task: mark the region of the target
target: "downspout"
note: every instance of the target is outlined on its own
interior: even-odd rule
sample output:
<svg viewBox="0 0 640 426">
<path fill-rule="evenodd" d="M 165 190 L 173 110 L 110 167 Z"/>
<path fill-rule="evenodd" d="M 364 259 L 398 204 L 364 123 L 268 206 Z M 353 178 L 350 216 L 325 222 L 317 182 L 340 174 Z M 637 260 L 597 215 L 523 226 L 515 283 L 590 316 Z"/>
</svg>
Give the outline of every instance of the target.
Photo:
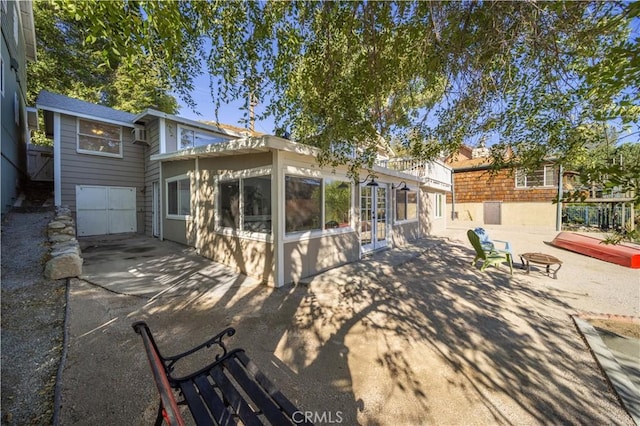
<svg viewBox="0 0 640 426">
<path fill-rule="evenodd" d="M 563 168 L 560 163 L 558 173 L 558 194 L 556 214 L 556 231 L 559 232 L 562 230 L 562 202 L 561 202 L 563 194 L 563 184 L 562 180 L 563 174 Z"/>
<path fill-rule="evenodd" d="M 451 195 L 452 199 L 451 208 L 451 221 L 453 222 L 455 219 L 455 193 L 454 176 L 454 172 L 452 169 L 451 174 Z"/>
</svg>

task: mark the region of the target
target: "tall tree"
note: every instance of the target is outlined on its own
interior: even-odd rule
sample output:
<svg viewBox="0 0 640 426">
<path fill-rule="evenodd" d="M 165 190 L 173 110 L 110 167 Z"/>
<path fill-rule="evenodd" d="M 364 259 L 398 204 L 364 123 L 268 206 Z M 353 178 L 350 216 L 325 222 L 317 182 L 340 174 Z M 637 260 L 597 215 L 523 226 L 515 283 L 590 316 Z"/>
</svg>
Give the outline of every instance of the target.
<svg viewBox="0 0 640 426">
<path fill-rule="evenodd" d="M 86 41 L 102 47 L 107 64 L 112 54 L 135 58 L 143 52 L 162 66 L 160 71 L 186 99 L 200 59 L 206 59 L 212 80 L 212 96 L 218 107 L 231 100 L 248 99 L 247 91 L 268 102 L 266 113 L 274 116 L 279 129 L 291 132 L 296 139 L 324 148 L 321 160 L 331 163 L 349 163 L 354 171 L 373 162 L 380 138 L 402 141 L 416 156 L 433 157 L 444 151 L 454 151 L 467 138 L 489 133 L 499 141 L 493 148 L 496 164 L 505 162 L 504 151 L 508 146 L 521 164 L 534 165 L 550 154 L 568 164 L 585 147 L 585 129 L 596 122 L 616 119 L 624 124 L 637 123 L 640 112 L 638 36 L 631 33 L 630 24 L 640 13 L 640 3 L 614 2 L 475 2 L 365 1 L 231 2 L 220 0 L 197 2 L 128 1 L 124 2 L 81 2 L 54 0 L 58 9 L 89 23 Z M 360 155 L 352 158 L 354 148 Z"/>
<path fill-rule="evenodd" d="M 36 29 L 38 61 L 28 64 L 28 102 L 34 104 L 40 90 L 47 90 L 131 112 L 139 112 L 148 106 L 170 113 L 175 113 L 178 109 L 177 101 L 170 93 L 170 85 L 168 80 L 158 72 L 151 58 L 139 52 L 124 56 L 109 48 L 111 44 L 105 39 L 87 43 L 92 23 L 66 10 L 57 9 L 50 1 L 34 2 L 34 17 Z"/>
</svg>

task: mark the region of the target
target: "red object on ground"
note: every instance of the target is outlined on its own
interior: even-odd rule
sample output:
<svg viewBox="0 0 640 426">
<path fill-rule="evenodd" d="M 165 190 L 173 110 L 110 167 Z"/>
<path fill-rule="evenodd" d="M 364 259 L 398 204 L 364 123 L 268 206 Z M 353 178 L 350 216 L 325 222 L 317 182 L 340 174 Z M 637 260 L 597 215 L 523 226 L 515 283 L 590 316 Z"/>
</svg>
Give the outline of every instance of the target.
<svg viewBox="0 0 640 426">
<path fill-rule="evenodd" d="M 574 233 L 566 232 L 560 232 L 551 243 L 552 245 L 602 260 L 632 268 L 640 268 L 640 246 L 632 243 L 626 243 L 615 245 L 602 243 L 601 239 Z"/>
</svg>

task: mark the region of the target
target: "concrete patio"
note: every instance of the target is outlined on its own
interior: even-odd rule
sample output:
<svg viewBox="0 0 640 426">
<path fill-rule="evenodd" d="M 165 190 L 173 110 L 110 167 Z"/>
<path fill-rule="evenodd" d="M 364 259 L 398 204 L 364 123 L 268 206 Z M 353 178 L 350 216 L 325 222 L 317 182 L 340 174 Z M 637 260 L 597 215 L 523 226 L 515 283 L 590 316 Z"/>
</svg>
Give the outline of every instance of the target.
<svg viewBox="0 0 640 426">
<path fill-rule="evenodd" d="M 132 321 L 147 320 L 164 354 L 186 350 L 229 325 L 237 329 L 231 345 L 241 347 L 301 410 L 324 414 L 324 420 L 349 424 L 530 424 L 549 423 L 594 424 L 633 424 L 607 383 L 569 315 L 586 311 L 638 317 L 639 302 L 639 272 L 547 246 L 555 233 L 547 231 L 489 230 L 491 237 L 512 241 L 515 252 L 544 251 L 565 261 L 556 281 L 535 270 L 529 276 L 517 268 L 511 277 L 505 267 L 482 273 L 468 266 L 473 254 L 462 229 L 451 229 L 440 235 L 403 249 L 380 252 L 357 263 L 334 269 L 295 286 L 274 290 L 203 259 L 181 246 L 138 237 L 122 240 L 84 241 L 85 277 L 70 281 L 68 323 L 69 341 L 61 388 L 60 424 L 150 424 L 156 416 L 157 395 L 139 336 L 131 330 Z"/>
</svg>

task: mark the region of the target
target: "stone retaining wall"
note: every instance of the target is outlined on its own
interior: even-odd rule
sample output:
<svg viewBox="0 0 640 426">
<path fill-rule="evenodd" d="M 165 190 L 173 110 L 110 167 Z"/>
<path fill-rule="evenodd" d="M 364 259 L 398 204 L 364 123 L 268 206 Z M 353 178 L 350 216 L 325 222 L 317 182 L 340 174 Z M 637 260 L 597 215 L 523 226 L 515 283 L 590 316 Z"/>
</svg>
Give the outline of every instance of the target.
<svg viewBox="0 0 640 426">
<path fill-rule="evenodd" d="M 66 207 L 56 207 L 56 217 L 48 224 L 48 237 L 51 244 L 51 258 L 45 266 L 44 273 L 47 279 L 51 279 L 56 280 L 65 278 L 76 277 L 82 274 L 82 266 L 83 262 L 79 245 L 76 236 L 75 224 L 72 218 L 70 209 Z"/>
</svg>

